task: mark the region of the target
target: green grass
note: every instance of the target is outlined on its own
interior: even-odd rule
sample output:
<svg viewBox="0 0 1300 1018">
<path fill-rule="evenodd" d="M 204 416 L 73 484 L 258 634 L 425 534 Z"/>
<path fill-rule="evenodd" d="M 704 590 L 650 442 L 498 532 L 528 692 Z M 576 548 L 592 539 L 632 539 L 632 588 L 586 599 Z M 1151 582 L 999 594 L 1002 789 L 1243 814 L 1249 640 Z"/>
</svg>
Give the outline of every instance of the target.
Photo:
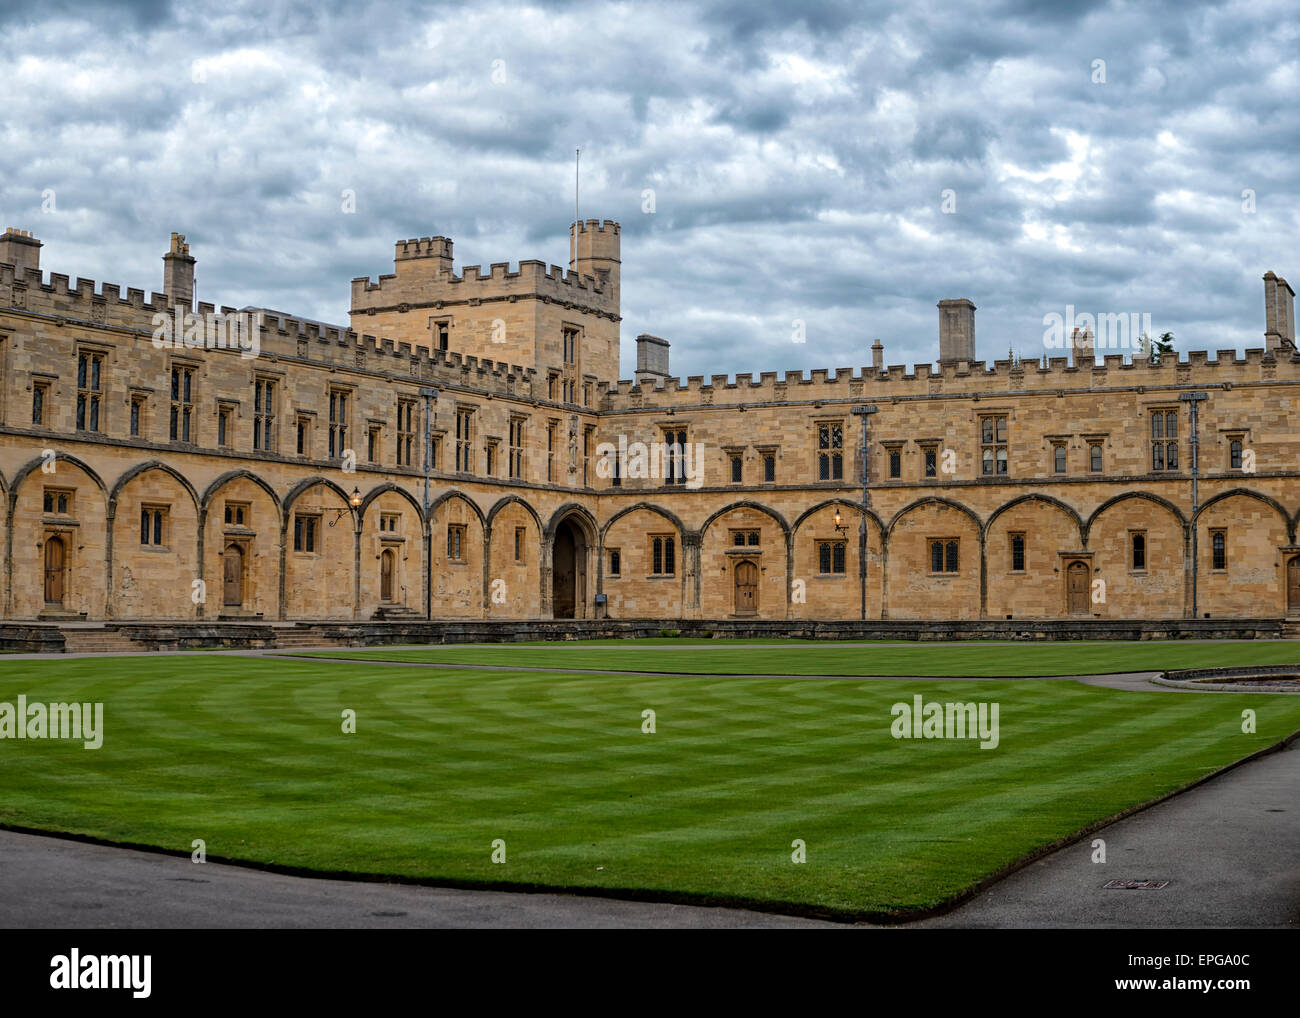
<svg viewBox="0 0 1300 1018">
<path fill-rule="evenodd" d="M 1121 810 L 1175 789 L 1300 729 L 1300 696 L 1231 694 L 1126 693 L 1063 682 L 862 682 L 786 679 L 547 675 L 238 658 L 186 656 L 12 662 L 0 667 L 0 701 L 104 701 L 106 735 L 98 752 L 68 742 L 0 741 L 0 822 L 187 851 L 201 837 L 211 857 L 451 883 L 569 888 L 761 906 L 850 917 L 932 907 L 1023 855 Z M 982 751 L 974 741 L 896 740 L 890 737 L 891 705 L 916 693 L 929 700 L 996 701 L 1001 705 L 1001 746 Z M 1258 712 L 1258 734 L 1241 734 L 1240 712 L 1247 705 Z M 357 711 L 358 734 L 341 734 L 340 712 Z M 657 710 L 657 734 L 640 731 L 645 708 Z M 807 864 L 791 863 L 792 840 L 807 844 Z M 507 863 L 490 862 L 492 841 L 506 841 Z"/>
<path fill-rule="evenodd" d="M 308 652 L 302 656 L 341 657 L 353 659 L 527 667 L 549 667 L 724 675 L 778 674 L 787 675 L 874 675 L 984 677 L 1020 677 L 1092 674 L 1235 665 L 1300 664 L 1300 645 L 1293 641 L 1259 641 L 1184 643 L 1151 643 L 1055 642 L 1048 644 L 953 642 L 926 644 L 881 643 L 855 646 L 823 641 L 748 642 L 624 641 L 613 642 L 479 645 L 472 646 L 440 645 L 411 649 L 381 649 Z"/>
</svg>

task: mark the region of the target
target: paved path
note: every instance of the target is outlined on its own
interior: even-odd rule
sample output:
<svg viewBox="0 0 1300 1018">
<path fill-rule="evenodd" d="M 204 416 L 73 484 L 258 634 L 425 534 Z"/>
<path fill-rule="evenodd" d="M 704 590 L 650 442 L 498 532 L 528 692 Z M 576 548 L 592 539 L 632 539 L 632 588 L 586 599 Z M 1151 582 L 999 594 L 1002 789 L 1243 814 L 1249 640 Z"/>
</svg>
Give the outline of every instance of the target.
<svg viewBox="0 0 1300 1018">
<path fill-rule="evenodd" d="M 94 928 L 620 928 L 633 927 L 712 928 L 845 927 L 837 924 L 739 910 L 631 902 L 580 896 L 477 891 L 296 877 L 215 863 L 195 864 L 186 858 L 0 830 L 0 928 Z"/>
<path fill-rule="evenodd" d="M 1296 742 L 1290 748 L 1247 763 L 1192 790 L 1110 826 L 1009 876 L 951 914 L 915 924 L 924 927 L 1002 928 L 1009 927 L 1228 928 L 1300 928 L 1300 742 Z M 1105 890 L 1104 883 L 1113 880 L 1169 880 L 1164 889 Z M 1106 864 L 1092 863 L 1094 839 L 1105 840 Z"/>
</svg>

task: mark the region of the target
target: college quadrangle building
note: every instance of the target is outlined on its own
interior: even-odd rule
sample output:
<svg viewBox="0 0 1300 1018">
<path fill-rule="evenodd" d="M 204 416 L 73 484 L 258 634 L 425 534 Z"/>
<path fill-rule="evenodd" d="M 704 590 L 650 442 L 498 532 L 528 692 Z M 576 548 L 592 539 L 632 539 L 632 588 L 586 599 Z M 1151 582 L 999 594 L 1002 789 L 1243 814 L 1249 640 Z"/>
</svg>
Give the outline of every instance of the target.
<svg viewBox="0 0 1300 1018">
<path fill-rule="evenodd" d="M 1046 361 L 977 361 L 972 302 L 941 300 L 937 366 L 886 366 L 877 343 L 868 368 L 678 379 L 669 375 L 667 341 L 640 335 L 634 380 L 619 380 L 620 225 L 591 219 L 573 225 L 568 270 L 535 261 L 455 268 L 449 238 L 398 241 L 392 274 L 352 280 L 348 329 L 258 309 L 193 304 L 194 261 L 183 238 L 173 234 L 160 294 L 42 272 L 38 239 L 14 229 L 0 237 L 0 572 L 5 620 L 128 620 L 617 619 L 1104 619 L 1281 618 L 1300 609 L 1300 445 L 1293 419 L 1300 387 L 1290 286 L 1267 273 L 1264 347 L 1154 358 L 1095 357 L 1087 332 Z"/>
</svg>

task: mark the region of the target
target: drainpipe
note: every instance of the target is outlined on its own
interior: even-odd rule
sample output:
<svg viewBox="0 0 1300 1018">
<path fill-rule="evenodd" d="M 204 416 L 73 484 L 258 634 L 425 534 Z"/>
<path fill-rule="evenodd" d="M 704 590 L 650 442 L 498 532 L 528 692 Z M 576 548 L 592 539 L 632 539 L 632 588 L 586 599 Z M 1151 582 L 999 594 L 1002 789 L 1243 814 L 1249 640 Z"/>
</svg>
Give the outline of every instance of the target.
<svg viewBox="0 0 1300 1018">
<path fill-rule="evenodd" d="M 424 483 L 423 512 L 425 533 L 425 576 L 426 598 L 426 620 L 431 621 L 432 553 L 432 526 L 429 518 L 430 504 L 430 480 L 432 449 L 432 407 L 439 394 L 437 388 L 423 387 L 418 391 L 425 403 L 425 418 L 426 422 L 424 452 Z"/>
<path fill-rule="evenodd" d="M 1180 395 L 1179 401 L 1189 403 L 1191 432 L 1190 441 L 1191 458 L 1192 528 L 1192 571 L 1191 616 L 1195 620 L 1198 616 L 1198 549 L 1197 514 L 1199 510 L 1198 483 L 1199 474 L 1198 453 L 1199 440 L 1198 433 L 1198 404 L 1208 398 L 1206 392 L 1189 392 Z"/>
<path fill-rule="evenodd" d="M 861 417 L 860 449 L 861 499 L 861 512 L 859 533 L 860 618 L 863 622 L 866 618 L 866 563 L 867 541 L 867 512 L 870 504 L 868 489 L 868 416 L 879 411 L 874 404 L 853 407 L 852 413 Z"/>
</svg>

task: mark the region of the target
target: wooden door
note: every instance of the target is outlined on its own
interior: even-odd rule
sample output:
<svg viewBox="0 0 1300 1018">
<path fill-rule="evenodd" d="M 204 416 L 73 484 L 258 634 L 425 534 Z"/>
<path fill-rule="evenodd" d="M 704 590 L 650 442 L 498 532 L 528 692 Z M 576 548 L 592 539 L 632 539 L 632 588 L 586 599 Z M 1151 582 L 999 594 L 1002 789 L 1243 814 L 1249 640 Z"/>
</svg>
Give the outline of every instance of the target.
<svg viewBox="0 0 1300 1018">
<path fill-rule="evenodd" d="M 1089 570 L 1086 564 L 1076 560 L 1067 567 L 1068 610 L 1070 614 L 1089 614 L 1089 609 L 1088 597 L 1089 593 Z"/>
<path fill-rule="evenodd" d="M 44 598 L 47 605 L 63 606 L 65 594 L 65 578 L 66 548 L 61 537 L 53 536 L 46 539 L 44 551 Z"/>
<path fill-rule="evenodd" d="M 381 600 L 390 603 L 393 599 L 393 581 L 394 555 L 392 550 L 385 550 L 381 556 L 380 578 L 381 584 Z"/>
<path fill-rule="evenodd" d="M 236 544 L 229 544 L 225 550 L 223 556 L 223 604 L 228 607 L 242 607 L 243 567 L 243 553 L 241 547 Z"/>
<path fill-rule="evenodd" d="M 1300 556 L 1294 556 L 1289 561 L 1287 567 L 1287 604 L 1289 613 L 1300 613 Z"/>
<path fill-rule="evenodd" d="M 735 586 L 735 602 L 737 614 L 755 614 L 757 610 L 758 592 L 758 567 L 753 561 L 742 561 L 736 567 L 734 572 Z"/>
</svg>

